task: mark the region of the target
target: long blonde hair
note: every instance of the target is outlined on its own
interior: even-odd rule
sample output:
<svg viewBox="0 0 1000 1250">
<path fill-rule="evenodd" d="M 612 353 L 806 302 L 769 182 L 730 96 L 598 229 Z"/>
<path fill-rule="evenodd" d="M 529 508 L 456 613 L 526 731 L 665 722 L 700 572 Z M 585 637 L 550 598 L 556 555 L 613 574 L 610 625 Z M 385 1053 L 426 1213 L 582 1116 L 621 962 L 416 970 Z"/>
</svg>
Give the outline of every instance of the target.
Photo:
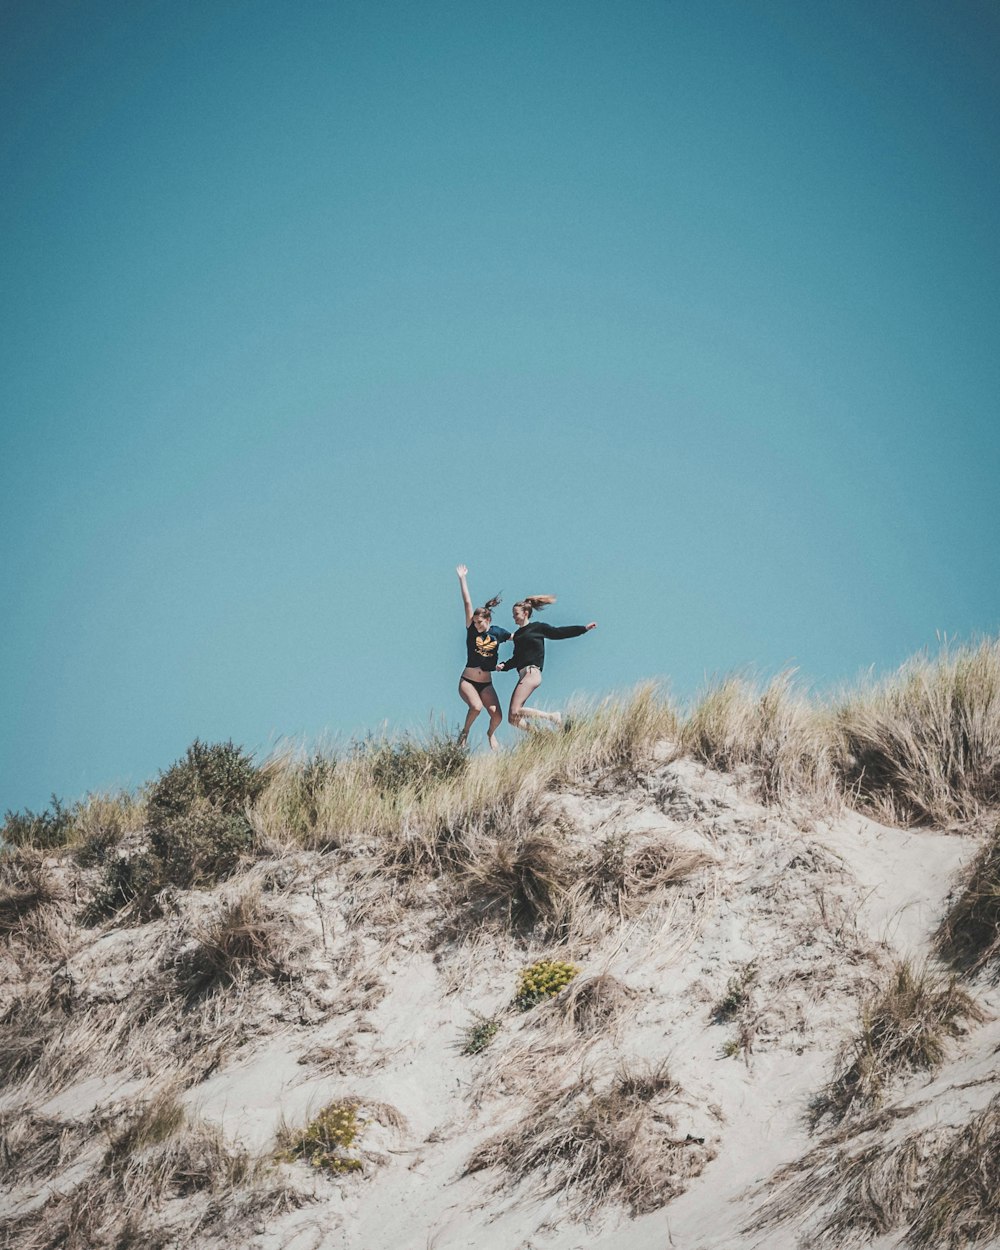
<svg viewBox="0 0 1000 1250">
<path fill-rule="evenodd" d="M 540 610 L 556 601 L 556 596 L 550 595 L 537 595 L 533 596 L 528 596 L 514 605 L 516 607 L 520 607 L 527 612 L 529 620 L 534 610 Z"/>
</svg>

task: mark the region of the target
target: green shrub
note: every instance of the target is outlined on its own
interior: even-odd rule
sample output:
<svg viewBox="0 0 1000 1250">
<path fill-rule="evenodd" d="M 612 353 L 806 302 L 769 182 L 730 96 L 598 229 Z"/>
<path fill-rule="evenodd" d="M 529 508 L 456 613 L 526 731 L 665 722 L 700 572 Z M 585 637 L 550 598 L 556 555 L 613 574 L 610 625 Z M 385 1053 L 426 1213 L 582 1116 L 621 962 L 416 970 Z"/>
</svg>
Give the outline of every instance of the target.
<svg viewBox="0 0 1000 1250">
<path fill-rule="evenodd" d="M 518 988 L 514 1000 L 514 1004 L 520 1011 L 526 1011 L 559 993 L 581 971 L 577 965 L 563 961 L 541 960 L 520 971 Z"/>
<path fill-rule="evenodd" d="M 743 966 L 738 973 L 729 980 L 725 994 L 715 1007 L 713 1013 L 714 1023 L 726 1023 L 732 1021 L 750 1001 L 750 990 L 757 978 L 757 970 L 755 962 L 751 961 Z"/>
<path fill-rule="evenodd" d="M 477 1021 L 465 1031 L 462 1054 L 469 1055 L 474 1055 L 481 1052 L 490 1044 L 501 1028 L 501 1021 L 496 1017 L 488 1017 L 478 1016 Z"/>
<path fill-rule="evenodd" d="M 228 876 L 237 866 L 241 856 L 251 853 L 255 840 L 253 831 L 243 815 L 232 814 L 203 803 L 185 815 L 166 820 L 152 827 L 150 834 L 150 847 L 160 862 L 160 875 L 164 884 L 170 883 L 182 888 L 212 885 Z"/>
<path fill-rule="evenodd" d="M 154 898 L 167 882 L 163 881 L 161 860 L 147 850 L 128 853 L 120 852 L 107 861 L 100 884 L 83 912 L 83 923 L 94 924 L 120 911 L 133 903 L 140 918 L 149 919 L 159 913 Z"/>
<path fill-rule="evenodd" d="M 206 744 L 196 739 L 188 749 L 184 758 L 162 773 L 153 787 L 148 800 L 149 817 L 155 823 L 184 815 L 192 810 L 199 801 L 206 801 L 228 815 L 239 815 L 261 794 L 267 779 L 263 771 L 254 765 L 251 756 L 231 741 L 219 744 Z"/>
<path fill-rule="evenodd" d="M 287 1162 L 302 1160 L 314 1167 L 335 1174 L 362 1170 L 362 1159 L 347 1153 L 353 1146 L 361 1128 L 357 1111 L 359 1103 L 351 1098 L 330 1103 L 307 1126 L 301 1133 L 290 1135 L 284 1148 L 278 1154 L 279 1160 Z"/>
<path fill-rule="evenodd" d="M 36 813 L 27 809 L 17 812 L 9 810 L 5 813 L 4 823 L 0 831 L 0 849 L 4 845 L 50 849 L 64 846 L 70 839 L 74 830 L 76 807 L 66 807 L 54 793 L 48 808 Z"/>
</svg>

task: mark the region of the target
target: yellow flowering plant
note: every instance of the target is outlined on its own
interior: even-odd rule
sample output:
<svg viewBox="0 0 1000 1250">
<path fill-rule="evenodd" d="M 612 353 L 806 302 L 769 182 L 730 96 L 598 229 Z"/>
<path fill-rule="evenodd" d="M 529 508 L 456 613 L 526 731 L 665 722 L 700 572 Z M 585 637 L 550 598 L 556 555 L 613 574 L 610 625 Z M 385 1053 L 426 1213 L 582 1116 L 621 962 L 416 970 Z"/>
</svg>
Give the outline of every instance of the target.
<svg viewBox="0 0 1000 1250">
<path fill-rule="evenodd" d="M 527 1011 L 539 1003 L 558 994 L 581 971 L 577 965 L 564 961 L 540 960 L 521 971 L 518 988 L 513 1003 L 520 1011 Z"/>
</svg>

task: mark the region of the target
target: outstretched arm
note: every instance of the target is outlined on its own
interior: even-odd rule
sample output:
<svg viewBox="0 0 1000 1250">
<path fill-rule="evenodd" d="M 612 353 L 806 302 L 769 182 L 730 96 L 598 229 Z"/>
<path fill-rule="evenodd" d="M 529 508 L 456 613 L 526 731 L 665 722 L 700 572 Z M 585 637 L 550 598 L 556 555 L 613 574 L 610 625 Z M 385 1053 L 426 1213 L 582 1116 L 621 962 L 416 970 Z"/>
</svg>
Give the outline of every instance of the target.
<svg viewBox="0 0 1000 1250">
<path fill-rule="evenodd" d="M 466 627 L 472 623 L 473 608 L 466 580 L 468 571 L 467 566 L 461 564 L 456 567 L 456 571 L 459 578 L 463 603 L 465 611 Z"/>
<path fill-rule="evenodd" d="M 556 627 L 544 622 L 539 622 L 540 632 L 546 639 L 555 640 L 565 639 L 579 636 L 597 627 L 595 621 L 585 625 Z"/>
</svg>

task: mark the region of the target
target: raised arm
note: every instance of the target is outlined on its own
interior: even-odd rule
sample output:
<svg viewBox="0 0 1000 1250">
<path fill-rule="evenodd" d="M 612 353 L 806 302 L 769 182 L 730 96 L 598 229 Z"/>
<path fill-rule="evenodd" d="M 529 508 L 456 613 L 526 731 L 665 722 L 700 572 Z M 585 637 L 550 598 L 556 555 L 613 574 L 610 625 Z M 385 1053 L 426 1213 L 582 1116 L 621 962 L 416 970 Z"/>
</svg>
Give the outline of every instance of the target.
<svg viewBox="0 0 1000 1250">
<path fill-rule="evenodd" d="M 456 572 L 459 579 L 465 612 L 466 628 L 472 623 L 473 607 L 467 584 L 467 578 L 468 568 L 463 564 L 456 566 Z"/>
</svg>

